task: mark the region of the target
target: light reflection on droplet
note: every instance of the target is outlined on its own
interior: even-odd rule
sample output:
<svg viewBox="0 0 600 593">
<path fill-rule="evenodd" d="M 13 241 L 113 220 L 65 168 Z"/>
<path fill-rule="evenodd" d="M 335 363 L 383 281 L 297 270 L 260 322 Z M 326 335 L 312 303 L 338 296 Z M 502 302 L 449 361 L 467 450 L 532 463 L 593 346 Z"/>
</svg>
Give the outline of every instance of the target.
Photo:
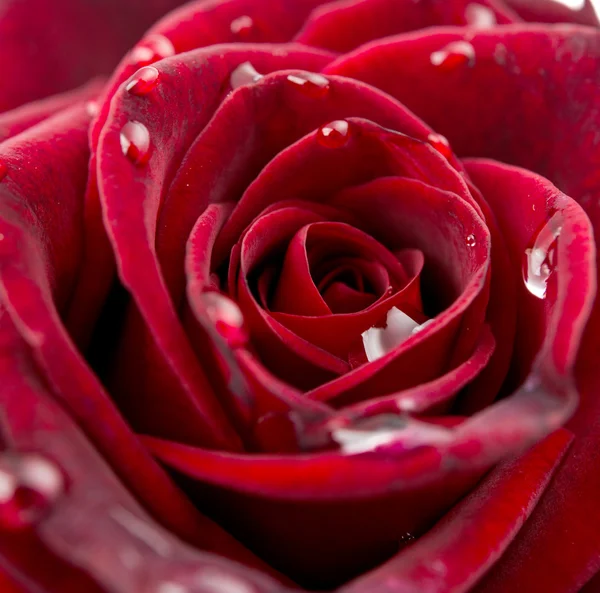
<svg viewBox="0 0 600 593">
<path fill-rule="evenodd" d="M 146 66 L 137 71 L 132 77 L 126 86 L 126 91 L 134 95 L 140 96 L 145 95 L 152 91 L 157 85 L 159 77 L 159 72 L 154 66 Z"/>
<path fill-rule="evenodd" d="M 215 568 L 206 568 L 199 573 L 195 580 L 202 593 L 257 593 L 255 587 L 234 575 Z"/>
<path fill-rule="evenodd" d="M 6 528 L 18 529 L 29 525 L 35 522 L 48 512 L 56 501 L 64 492 L 64 479 L 62 473 L 55 464 L 41 455 L 33 453 L 27 454 L 17 454 L 5 453 L 0 460 L 0 523 Z"/>
<path fill-rule="evenodd" d="M 120 143 L 123 154 L 135 165 L 141 165 L 147 162 L 150 151 L 150 136 L 148 130 L 144 124 L 136 121 L 130 121 L 125 124 L 120 133 Z"/>
<path fill-rule="evenodd" d="M 329 80 L 324 76 L 316 73 L 308 72 L 302 72 L 298 73 L 287 75 L 287 81 L 291 84 L 298 88 L 305 94 L 313 98 L 317 98 L 324 97 L 329 92 L 330 86 Z"/>
<path fill-rule="evenodd" d="M 429 144 L 439 152 L 443 156 L 447 159 L 450 159 L 452 155 L 452 150 L 449 142 L 447 138 L 441 134 L 435 133 L 430 133 L 427 138 Z"/>
<path fill-rule="evenodd" d="M 348 142 L 349 138 L 349 123 L 345 120 L 335 120 L 319 128 L 317 135 L 317 142 L 323 146 L 330 148 L 340 148 Z"/>
<path fill-rule="evenodd" d="M 545 298 L 547 290 L 547 283 L 556 266 L 556 252 L 557 242 L 562 229 L 563 220 L 561 212 L 556 212 L 548 221 L 539 232 L 534 239 L 533 246 L 525 250 L 523 267 L 523 277 L 525 285 L 531 294 L 540 299 Z"/>
<path fill-rule="evenodd" d="M 215 291 L 210 291 L 201 294 L 200 299 L 205 309 L 206 314 L 213 324 L 219 334 L 227 343 L 231 348 L 241 346 L 247 343 L 249 337 L 245 328 L 243 315 L 238 305 L 225 295 Z"/>
<path fill-rule="evenodd" d="M 175 55 L 175 49 L 171 41 L 163 35 L 154 34 L 149 36 L 141 41 L 131 52 L 130 58 L 133 63 L 142 66 L 147 65 L 171 56 Z"/>
<path fill-rule="evenodd" d="M 419 325 L 412 330 L 412 335 L 414 335 L 422 331 L 431 324 L 433 323 L 434 319 L 430 319 Z"/>
<path fill-rule="evenodd" d="M 373 327 L 362 333 L 363 344 L 368 361 L 372 362 L 386 355 L 412 336 L 415 329 L 420 325 L 397 307 L 392 307 L 387 314 L 385 328 Z"/>
<path fill-rule="evenodd" d="M 240 39 L 247 39 L 251 33 L 254 28 L 254 22 L 252 18 L 247 15 L 243 15 L 233 20 L 230 24 L 230 30 L 232 34 Z"/>
<path fill-rule="evenodd" d="M 460 40 L 448 44 L 443 48 L 430 54 L 430 61 L 435 66 L 442 67 L 449 70 L 462 65 L 474 66 L 475 60 L 475 50 L 472 44 L 466 41 Z"/>
<path fill-rule="evenodd" d="M 469 234 L 466 238 L 466 243 L 468 247 L 475 247 L 477 242 L 476 243 L 476 238 L 474 234 Z"/>
<path fill-rule="evenodd" d="M 397 440 L 406 426 L 406 422 L 402 417 L 389 414 L 385 414 L 379 416 L 360 420 L 350 427 L 336 428 L 331 432 L 333 440 L 339 444 L 342 452 L 349 455 L 362 453 L 372 451 L 377 448 L 392 443 Z"/>
<path fill-rule="evenodd" d="M 87 101 L 85 105 L 85 109 L 90 118 L 94 118 L 98 115 L 99 111 L 99 105 L 97 101 L 91 100 L 92 101 Z"/>
<path fill-rule="evenodd" d="M 255 83 L 261 80 L 264 77 L 260 73 L 256 71 L 253 65 L 248 61 L 242 63 L 233 70 L 230 76 L 230 85 L 232 89 L 236 89 L 242 86 Z"/>
<path fill-rule="evenodd" d="M 465 17 L 468 25 L 479 29 L 491 28 L 497 24 L 497 20 L 494 12 L 489 7 L 476 3 L 469 3 L 465 10 Z"/>
</svg>

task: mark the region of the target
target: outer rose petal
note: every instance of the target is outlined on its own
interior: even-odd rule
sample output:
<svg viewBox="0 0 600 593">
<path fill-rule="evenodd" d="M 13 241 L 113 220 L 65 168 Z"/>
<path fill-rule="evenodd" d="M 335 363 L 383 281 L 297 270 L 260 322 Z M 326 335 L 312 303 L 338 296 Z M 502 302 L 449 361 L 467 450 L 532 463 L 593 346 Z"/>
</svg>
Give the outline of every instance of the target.
<svg viewBox="0 0 600 593">
<path fill-rule="evenodd" d="M 0 112 L 16 107 L 24 103 L 78 86 L 95 74 L 108 73 L 131 43 L 150 25 L 165 12 L 182 2 L 178 0 L 104 0 L 100 2 L 89 3 L 76 0 L 57 0 L 50 4 L 43 0 L 4 0 L 0 17 L 0 60 L 4 82 L 0 94 Z M 19 81 L 8 85 L 6 81 Z"/>
<path fill-rule="evenodd" d="M 82 229 L 82 199 L 86 178 L 88 113 L 79 104 L 0 144 L 0 161 L 8 166 L 8 175 L 0 184 L 0 323 L 12 321 L 31 350 L 29 357 L 33 357 L 41 375 L 56 397 L 70 411 L 125 482 L 159 519 L 184 538 L 226 555 L 240 549 L 244 558 L 247 552 L 218 527 L 197 512 L 144 450 L 74 346 L 61 322 L 59 315 L 68 309 L 81 259 Z M 22 369 L 8 354 L 1 358 L 13 374 L 0 382 L 6 388 L 15 384 L 11 397 L 19 404 L 18 382 L 28 380 L 30 368 Z M 4 331 L 12 341 L 13 329 L 0 331 L 0 339 L 4 339 Z M 23 405 L 22 414 L 34 410 Z"/>
</svg>

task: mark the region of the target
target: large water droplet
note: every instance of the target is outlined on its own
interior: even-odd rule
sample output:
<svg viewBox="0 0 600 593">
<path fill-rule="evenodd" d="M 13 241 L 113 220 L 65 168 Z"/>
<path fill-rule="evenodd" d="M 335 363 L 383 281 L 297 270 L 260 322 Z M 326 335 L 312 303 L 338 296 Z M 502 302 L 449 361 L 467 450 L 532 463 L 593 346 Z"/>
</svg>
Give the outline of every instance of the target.
<svg viewBox="0 0 600 593">
<path fill-rule="evenodd" d="M 22 454 L 4 453 L 0 461 L 0 523 L 4 528 L 17 529 L 33 524 L 45 515 L 64 492 L 64 479 L 61 471 L 51 461 L 36 453 Z"/>
<path fill-rule="evenodd" d="M 465 17 L 467 24 L 475 28 L 485 29 L 486 28 L 491 28 L 497 24 L 497 20 L 494 11 L 488 7 L 478 3 L 471 3 L 466 6 L 465 13 Z"/>
<path fill-rule="evenodd" d="M 201 301 L 205 308 L 206 313 L 220 335 L 231 348 L 242 346 L 247 344 L 249 337 L 245 327 L 243 315 L 237 304 L 227 297 L 216 291 L 202 293 L 201 297 Z"/>
<path fill-rule="evenodd" d="M 150 138 L 148 130 L 144 124 L 136 121 L 130 121 L 122 129 L 120 135 L 120 141 L 123 154 L 133 163 L 137 165 L 141 165 L 148 161 L 150 150 Z"/>
<path fill-rule="evenodd" d="M 8 173 L 8 167 L 5 163 L 1 162 L 0 163 L 0 182 L 4 180 L 6 177 Z"/>
<path fill-rule="evenodd" d="M 450 70 L 456 67 L 466 65 L 473 66 L 475 62 L 475 50 L 471 43 L 461 40 L 450 43 L 440 50 L 431 53 L 430 58 L 431 63 L 435 66 Z"/>
<path fill-rule="evenodd" d="M 242 86 L 255 83 L 261 80 L 264 76 L 257 72 L 250 62 L 244 62 L 234 69 L 230 76 L 230 84 L 233 90 Z"/>
<path fill-rule="evenodd" d="M 332 439 L 339 444 L 342 452 L 346 454 L 358 454 L 373 450 L 381 446 L 389 444 L 398 439 L 407 424 L 406 419 L 390 414 L 383 414 L 378 416 L 360 420 L 349 427 L 335 428 L 331 433 Z"/>
<path fill-rule="evenodd" d="M 372 362 L 386 355 L 397 347 L 410 337 L 419 324 L 401 310 L 396 307 L 392 307 L 387 314 L 385 328 L 373 327 L 362 333 L 363 344 L 368 361 Z"/>
<path fill-rule="evenodd" d="M 154 66 L 146 66 L 138 70 L 132 77 L 126 86 L 126 90 L 131 94 L 138 96 L 146 95 L 156 87 L 159 77 L 159 72 Z"/>
<path fill-rule="evenodd" d="M 326 96 L 330 88 L 330 81 L 324 76 L 319 74 L 308 72 L 302 72 L 300 73 L 292 74 L 288 75 L 287 80 L 288 82 L 301 90 L 305 94 L 313 98 L 320 98 Z"/>
<path fill-rule="evenodd" d="M 165 58 L 175 55 L 175 48 L 169 39 L 161 35 L 155 34 L 149 36 L 141 41 L 131 52 L 131 61 L 140 66 L 148 65 Z"/>
<path fill-rule="evenodd" d="M 562 229 L 563 221 L 562 214 L 558 212 L 551 217 L 534 238 L 533 246 L 525 250 L 523 268 L 523 276 L 525 285 L 531 294 L 541 299 L 545 298 L 546 294 L 548 281 L 556 266 L 556 254 L 557 242 Z"/>
<path fill-rule="evenodd" d="M 252 34 L 253 30 L 255 26 L 253 19 L 247 15 L 243 15 L 233 20 L 230 24 L 230 29 L 232 34 L 239 39 L 243 40 L 247 40 Z"/>
<path fill-rule="evenodd" d="M 449 142 L 447 138 L 440 134 L 434 133 L 430 133 L 427 139 L 430 145 L 436 150 L 443 156 L 447 159 L 450 159 L 452 155 L 452 150 Z"/>
<path fill-rule="evenodd" d="M 468 247 L 475 247 L 476 245 L 476 238 L 474 234 L 468 234 L 466 238 L 466 243 Z"/>
<path fill-rule="evenodd" d="M 317 141 L 323 146 L 330 148 L 339 148 L 345 145 L 349 139 L 349 123 L 344 120 L 335 120 L 321 127 L 317 133 Z"/>
</svg>

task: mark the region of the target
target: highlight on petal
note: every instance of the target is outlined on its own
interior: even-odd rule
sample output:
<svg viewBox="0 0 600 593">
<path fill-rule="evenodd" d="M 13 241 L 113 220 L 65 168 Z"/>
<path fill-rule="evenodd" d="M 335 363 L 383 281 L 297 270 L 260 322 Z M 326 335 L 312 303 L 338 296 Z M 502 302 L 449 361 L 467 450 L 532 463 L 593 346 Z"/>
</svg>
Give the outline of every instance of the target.
<svg viewBox="0 0 600 593">
<path fill-rule="evenodd" d="M 373 327 L 362 334 L 363 343 L 368 360 L 371 361 L 376 360 L 384 356 L 419 330 L 421 326 L 408 315 L 397 308 L 398 307 L 394 307 L 388 311 L 384 328 Z"/>
</svg>

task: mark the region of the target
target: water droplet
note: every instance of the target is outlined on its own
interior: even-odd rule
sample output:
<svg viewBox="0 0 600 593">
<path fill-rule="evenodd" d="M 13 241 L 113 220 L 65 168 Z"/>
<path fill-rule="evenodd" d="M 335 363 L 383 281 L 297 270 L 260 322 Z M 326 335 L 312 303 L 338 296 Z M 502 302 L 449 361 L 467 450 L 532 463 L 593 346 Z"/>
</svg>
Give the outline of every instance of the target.
<svg viewBox="0 0 600 593">
<path fill-rule="evenodd" d="M 205 308 L 206 313 L 212 322 L 219 334 L 231 348 L 245 345 L 249 338 L 244 323 L 243 315 L 237 304 L 227 297 L 216 291 L 202 293 L 201 300 Z"/>
<path fill-rule="evenodd" d="M 4 453 L 0 461 L 0 523 L 4 528 L 15 529 L 22 528 L 32 524 L 38 520 L 49 511 L 55 502 L 64 493 L 64 480 L 61 472 L 53 462 L 38 454 L 24 454 Z"/>
<path fill-rule="evenodd" d="M 89 117 L 94 118 L 99 114 L 99 104 L 95 101 L 91 100 L 93 101 L 87 101 L 85 105 L 85 107 L 86 111 L 89 116 Z"/>
<path fill-rule="evenodd" d="M 373 327 L 362 333 L 363 344 L 367 358 L 369 362 L 375 361 L 389 353 L 413 335 L 413 331 L 420 325 L 397 307 L 392 307 L 387 314 L 385 328 Z"/>
<path fill-rule="evenodd" d="M 147 66 L 139 69 L 132 77 L 126 86 L 126 90 L 131 94 L 138 96 L 146 95 L 156 87 L 159 77 L 159 72 L 154 66 Z"/>
<path fill-rule="evenodd" d="M 492 27 L 497 24 L 497 20 L 494 11 L 488 7 L 477 3 L 471 3 L 466 6 L 465 13 L 465 17 L 467 24 L 475 28 L 483 29 Z"/>
<path fill-rule="evenodd" d="M 4 180 L 6 177 L 8 173 L 8 166 L 4 163 L 0 162 L 0 182 Z"/>
<path fill-rule="evenodd" d="M 317 137 L 319 144 L 328 148 L 339 148 L 345 145 L 349 139 L 349 125 L 347 121 L 343 120 L 336 120 L 323 126 L 318 130 Z"/>
<path fill-rule="evenodd" d="M 429 144 L 443 156 L 447 159 L 450 159 L 452 155 L 452 150 L 449 142 L 447 138 L 440 134 L 434 133 L 430 133 L 427 138 Z"/>
<path fill-rule="evenodd" d="M 434 319 L 430 319 L 419 325 L 412 330 L 412 335 L 414 335 L 422 331 L 432 323 L 433 323 Z"/>
<path fill-rule="evenodd" d="M 545 298 L 546 294 L 548 281 L 556 266 L 556 252 L 557 242 L 562 229 L 563 220 L 561 212 L 556 212 L 548 221 L 537 234 L 534 239 L 533 246 L 525 250 L 523 268 L 523 277 L 525 285 L 531 294 L 540 299 Z"/>
<path fill-rule="evenodd" d="M 440 50 L 431 53 L 430 58 L 431 63 L 435 66 L 442 67 L 449 70 L 462 65 L 474 66 L 475 60 L 475 50 L 471 43 L 461 40 L 452 42 Z"/>
<path fill-rule="evenodd" d="M 120 135 L 120 142 L 123 153 L 130 161 L 136 165 L 141 165 L 147 162 L 150 152 L 150 138 L 148 130 L 144 124 L 136 121 L 130 121 L 122 129 Z"/>
<path fill-rule="evenodd" d="M 261 80 L 264 76 L 257 72 L 250 62 L 244 62 L 234 69 L 230 76 L 230 84 L 232 89 L 236 89 L 244 85 L 253 84 Z"/>
<path fill-rule="evenodd" d="M 331 431 L 331 435 L 334 441 L 338 443 L 342 452 L 346 454 L 356 454 L 371 451 L 381 446 L 389 444 L 397 440 L 400 435 L 407 425 L 406 420 L 401 417 L 390 414 L 384 414 L 360 420 L 349 427 L 337 428 Z"/>
<path fill-rule="evenodd" d="M 173 45 L 169 39 L 161 35 L 151 35 L 144 39 L 132 50 L 131 57 L 132 62 L 141 66 L 148 65 L 168 57 L 175 55 L 176 51 Z"/>
<path fill-rule="evenodd" d="M 255 26 L 253 19 L 247 15 L 243 15 L 233 20 L 230 25 L 230 29 L 232 34 L 238 38 L 244 40 L 248 39 L 252 33 Z"/>
<path fill-rule="evenodd" d="M 475 235 L 471 234 L 469 234 L 466 238 L 466 243 L 468 247 L 475 247 L 476 245 L 476 239 Z"/>
<path fill-rule="evenodd" d="M 320 98 L 326 96 L 330 88 L 330 82 L 326 77 L 319 74 L 308 72 L 289 74 L 286 81 L 297 87 L 308 96 L 315 98 Z"/>
</svg>

